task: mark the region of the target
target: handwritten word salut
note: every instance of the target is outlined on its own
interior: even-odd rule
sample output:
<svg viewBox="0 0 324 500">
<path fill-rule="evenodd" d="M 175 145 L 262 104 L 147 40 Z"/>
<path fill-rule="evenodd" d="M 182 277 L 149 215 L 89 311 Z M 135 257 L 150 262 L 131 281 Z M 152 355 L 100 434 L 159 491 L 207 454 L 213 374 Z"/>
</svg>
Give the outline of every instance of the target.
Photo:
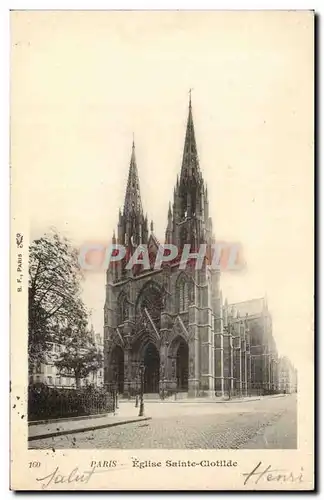
<svg viewBox="0 0 324 500">
<path fill-rule="evenodd" d="M 185 269 L 190 266 L 199 269 L 205 264 L 216 270 L 226 271 L 241 270 L 246 266 L 242 254 L 242 246 L 238 243 L 232 243 L 220 242 L 210 245 L 202 244 L 194 248 L 189 244 L 184 244 L 182 248 L 179 248 L 175 245 L 169 243 L 156 245 L 152 248 L 151 246 L 142 244 L 131 248 L 120 244 L 114 243 L 109 245 L 99 244 L 86 244 L 81 247 L 79 253 L 79 263 L 82 269 L 89 271 L 101 269 L 107 269 L 122 263 L 126 270 L 130 270 L 139 266 L 144 270 L 160 270 L 165 264 L 172 265 L 177 265 L 181 269 Z"/>
<path fill-rule="evenodd" d="M 42 488 L 45 489 L 50 486 L 62 484 L 69 485 L 73 484 L 74 485 L 78 484 L 79 485 L 87 484 L 96 473 L 104 472 L 101 470 L 97 470 L 97 466 L 93 466 L 90 470 L 80 471 L 78 467 L 76 467 L 70 472 L 66 474 L 61 473 L 59 467 L 57 467 L 49 474 L 43 477 L 36 478 L 36 480 L 42 484 Z M 111 466 L 114 467 L 118 464 L 115 460 Z"/>
<path fill-rule="evenodd" d="M 248 483 L 257 484 L 262 480 L 269 482 L 288 483 L 299 483 L 303 482 L 303 470 L 302 466 L 298 473 L 290 471 L 286 469 L 275 469 L 270 465 L 266 466 L 260 461 L 252 471 L 247 473 L 242 473 L 245 478 L 244 485 L 247 485 Z"/>
</svg>

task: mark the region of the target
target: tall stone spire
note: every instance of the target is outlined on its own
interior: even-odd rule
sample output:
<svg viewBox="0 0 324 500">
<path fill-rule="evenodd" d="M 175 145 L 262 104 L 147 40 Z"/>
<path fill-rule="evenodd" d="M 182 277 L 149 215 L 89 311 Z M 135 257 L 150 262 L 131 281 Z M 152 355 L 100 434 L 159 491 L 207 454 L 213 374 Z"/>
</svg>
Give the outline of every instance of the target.
<svg viewBox="0 0 324 500">
<path fill-rule="evenodd" d="M 195 135 L 193 119 L 191 97 L 191 93 L 190 91 L 189 103 L 189 107 L 185 140 L 183 154 L 182 165 L 180 179 L 180 184 L 187 184 L 189 180 L 200 180 L 201 176 L 196 142 Z"/>
<path fill-rule="evenodd" d="M 148 236 L 148 229 L 147 218 L 144 217 L 140 192 L 140 185 L 135 153 L 135 145 L 133 140 L 131 157 L 127 184 L 123 209 L 122 214 L 120 211 L 118 227 L 118 243 L 122 244 L 129 248 L 133 248 L 142 243 L 146 243 Z"/>
<path fill-rule="evenodd" d="M 210 223 L 208 215 L 208 200 L 199 164 L 198 154 L 194 127 L 191 96 L 190 91 L 188 114 L 181 169 L 180 177 L 177 181 L 174 191 L 173 214 L 172 212 L 173 222 L 170 224 L 168 213 L 168 220 L 167 237 L 175 244 L 181 246 L 186 243 L 192 244 L 192 248 L 196 248 L 200 243 L 209 242 L 210 234 Z M 172 224 L 172 234 L 169 229 Z"/>
<path fill-rule="evenodd" d="M 141 198 L 140 193 L 140 189 L 138 173 L 136 161 L 135 150 L 135 144 L 133 139 L 131 157 L 129 171 L 128 180 L 126 190 L 124 205 L 123 215 L 126 216 L 134 212 L 138 214 L 142 214 L 143 212 Z"/>
<path fill-rule="evenodd" d="M 169 202 L 168 216 L 167 220 L 168 220 L 167 226 L 165 234 L 165 242 L 169 244 L 170 243 L 172 243 L 172 231 L 173 227 L 172 214 L 171 202 Z"/>
</svg>

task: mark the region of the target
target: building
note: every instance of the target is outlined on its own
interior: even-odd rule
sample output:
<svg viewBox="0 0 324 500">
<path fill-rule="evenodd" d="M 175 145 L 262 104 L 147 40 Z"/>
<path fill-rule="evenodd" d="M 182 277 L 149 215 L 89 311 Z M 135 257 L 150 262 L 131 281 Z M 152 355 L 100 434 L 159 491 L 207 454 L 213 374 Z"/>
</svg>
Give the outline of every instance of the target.
<svg viewBox="0 0 324 500">
<path fill-rule="evenodd" d="M 48 387 L 67 388 L 74 388 L 76 387 L 74 375 L 67 373 L 61 373 L 56 367 L 54 363 L 54 359 L 64 348 L 64 346 L 56 343 L 50 343 L 47 353 L 47 358 L 45 363 L 39 363 L 37 367 L 35 367 L 32 374 L 28 380 L 32 383 L 45 383 Z M 104 379 L 103 366 L 95 373 L 90 373 L 87 378 L 81 380 L 81 386 L 85 386 L 89 384 L 92 384 L 98 387 L 104 386 Z M 103 353 L 103 343 L 101 335 L 93 333 L 93 339 L 98 349 Z"/>
<path fill-rule="evenodd" d="M 276 345 L 272 331 L 272 319 L 268 307 L 266 298 L 258 298 L 230 305 L 229 307 L 228 317 L 238 317 L 245 320 L 246 325 L 248 345 L 247 351 L 249 355 L 248 362 L 249 360 L 250 394 L 262 394 L 278 392 L 278 354 Z"/>
<path fill-rule="evenodd" d="M 221 396 L 225 393 L 232 395 L 248 396 L 251 392 L 251 351 L 250 334 L 246 317 L 241 317 L 240 312 L 236 309 L 234 305 L 228 305 L 226 299 L 224 304 L 221 305 L 220 318 L 216 321 L 215 336 L 215 394 Z"/>
<path fill-rule="evenodd" d="M 160 243 L 155 236 L 153 222 L 149 225 L 143 210 L 135 151 L 135 146 L 133 141 L 128 179 L 123 209 L 119 213 L 117 237 L 113 234 L 113 242 L 126 247 L 126 258 L 108 267 L 106 279 L 106 297 L 104 309 L 104 338 L 105 384 L 117 383 L 119 392 L 130 396 L 139 390 L 140 378 L 140 366 L 144 366 L 144 393 L 163 394 L 182 391 L 192 397 L 237 394 L 247 395 L 253 391 L 269 391 L 275 384 L 274 368 L 277 356 L 272 333 L 271 318 L 263 299 L 229 306 L 223 301 L 220 289 L 220 271 L 211 267 L 206 258 L 200 270 L 191 265 L 181 270 L 178 259 L 164 265 L 159 269 L 153 268 L 154 257 L 148 270 L 139 264 L 129 270 L 125 266 L 139 245 L 148 246 L 150 258 L 156 256 Z M 179 250 L 188 245 L 191 252 L 195 252 L 204 243 L 209 249 L 215 241 L 211 218 L 209 214 L 208 191 L 200 168 L 195 136 L 192 107 L 190 98 L 181 170 L 176 180 L 173 195 L 173 203 L 168 207 L 165 242 L 175 244 Z"/>
<path fill-rule="evenodd" d="M 297 372 L 296 370 L 288 358 L 285 356 L 279 358 L 278 367 L 278 388 L 280 393 L 290 394 L 291 393 L 297 392 Z"/>
</svg>

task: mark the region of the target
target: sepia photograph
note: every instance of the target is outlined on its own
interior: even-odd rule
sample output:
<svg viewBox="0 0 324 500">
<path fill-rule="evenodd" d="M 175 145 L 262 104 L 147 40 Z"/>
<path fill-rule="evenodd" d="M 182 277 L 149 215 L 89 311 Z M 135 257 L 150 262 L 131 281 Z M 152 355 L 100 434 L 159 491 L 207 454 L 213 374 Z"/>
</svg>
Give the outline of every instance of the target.
<svg viewBox="0 0 324 500">
<path fill-rule="evenodd" d="M 312 489 L 313 476 L 314 364 L 313 302 L 314 62 L 314 12 L 304 11 L 35 11 L 11 11 L 11 59 L 12 311 L 11 356 L 13 381 L 11 399 L 13 489 L 105 489 L 104 472 L 109 472 L 110 489 Z M 144 485 L 142 469 L 153 475 Z M 128 488 L 121 478 L 130 473 Z M 218 486 L 212 479 L 215 473 L 220 477 Z"/>
</svg>

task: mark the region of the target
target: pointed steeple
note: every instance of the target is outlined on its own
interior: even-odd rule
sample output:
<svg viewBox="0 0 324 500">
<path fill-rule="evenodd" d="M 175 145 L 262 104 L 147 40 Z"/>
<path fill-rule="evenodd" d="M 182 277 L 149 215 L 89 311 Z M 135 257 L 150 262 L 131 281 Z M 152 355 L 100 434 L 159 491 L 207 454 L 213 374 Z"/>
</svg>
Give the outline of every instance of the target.
<svg viewBox="0 0 324 500">
<path fill-rule="evenodd" d="M 167 239 L 180 247 L 185 244 L 191 244 L 192 251 L 196 251 L 199 244 L 204 243 L 210 243 L 211 235 L 211 223 L 209 220 L 207 192 L 200 169 L 193 119 L 191 96 L 190 91 L 188 115 L 180 176 L 177 177 L 173 195 L 172 224 L 170 224 L 168 213 Z"/>
<path fill-rule="evenodd" d="M 197 180 L 201 176 L 196 142 L 195 135 L 193 119 L 191 99 L 191 90 L 190 92 L 189 103 L 189 107 L 186 132 L 182 164 L 180 179 L 180 183 L 183 182 L 188 182 L 188 180 L 193 178 Z"/>
<path fill-rule="evenodd" d="M 168 216 L 168 218 L 172 217 L 172 215 L 171 202 L 169 201 Z"/>
<path fill-rule="evenodd" d="M 172 241 L 172 213 L 171 202 L 169 202 L 168 214 L 167 221 L 167 226 L 165 234 L 165 242 L 167 243 L 171 243 Z"/>
<path fill-rule="evenodd" d="M 118 234 L 118 243 L 125 245 L 129 249 L 134 248 L 138 245 L 147 242 L 148 234 L 147 216 L 145 219 L 144 216 L 140 193 L 140 188 L 139 179 L 136 161 L 134 140 L 133 139 L 131 157 L 127 184 L 123 211 L 119 213 Z"/>
<path fill-rule="evenodd" d="M 124 205 L 123 215 L 126 216 L 133 212 L 139 214 L 143 213 L 141 198 L 140 193 L 140 189 L 138 173 L 136 161 L 134 140 L 133 139 L 131 157 L 129 171 L 126 191 Z"/>
</svg>

